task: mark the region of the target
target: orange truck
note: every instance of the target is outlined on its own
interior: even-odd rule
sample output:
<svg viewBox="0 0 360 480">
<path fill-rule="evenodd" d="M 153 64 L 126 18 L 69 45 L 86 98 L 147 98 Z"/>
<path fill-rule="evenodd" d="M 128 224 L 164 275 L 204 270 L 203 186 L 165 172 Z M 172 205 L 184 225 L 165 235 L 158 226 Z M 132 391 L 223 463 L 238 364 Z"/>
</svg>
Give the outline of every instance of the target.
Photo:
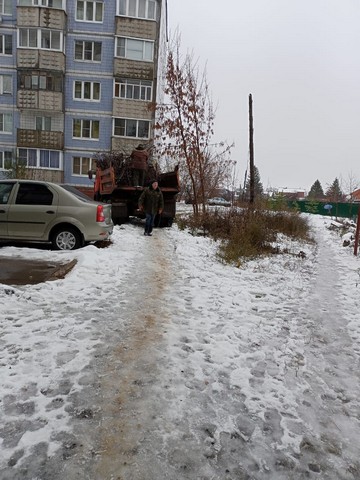
<svg viewBox="0 0 360 480">
<path fill-rule="evenodd" d="M 109 159 L 97 161 L 97 170 L 89 172 L 89 178 L 94 179 L 94 200 L 111 203 L 112 207 L 112 217 L 114 224 L 119 224 L 126 223 L 130 217 L 144 218 L 145 214 L 138 209 L 138 200 L 145 187 L 139 186 L 132 186 L 131 177 L 131 169 L 127 168 L 127 160 L 122 158 L 120 162 L 117 158 Z M 177 165 L 172 172 L 161 173 L 153 168 L 149 168 L 147 175 L 147 181 L 153 178 L 157 179 L 164 198 L 164 208 L 162 214 L 157 216 L 155 220 L 155 226 L 162 227 L 171 227 L 176 211 L 176 199 L 180 189 L 178 171 Z"/>
</svg>

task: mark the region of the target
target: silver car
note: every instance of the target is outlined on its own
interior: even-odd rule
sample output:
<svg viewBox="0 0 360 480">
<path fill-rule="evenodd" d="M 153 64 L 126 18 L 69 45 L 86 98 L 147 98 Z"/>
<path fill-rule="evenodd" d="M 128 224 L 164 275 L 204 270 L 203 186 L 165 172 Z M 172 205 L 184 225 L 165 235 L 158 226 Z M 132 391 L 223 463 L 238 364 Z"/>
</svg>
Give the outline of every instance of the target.
<svg viewBox="0 0 360 480">
<path fill-rule="evenodd" d="M 112 234 L 113 224 L 111 217 L 111 205 L 93 201 L 79 191 L 72 187 L 43 181 L 21 180 L 12 179 L 10 180 L 0 180 L 0 239 L 10 241 L 42 242 L 51 243 L 54 249 L 63 250 L 71 250 L 81 247 L 87 242 L 105 240 Z"/>
<path fill-rule="evenodd" d="M 231 206 L 231 202 L 224 199 L 225 198 L 219 197 L 214 197 L 216 198 L 211 198 L 208 200 L 208 204 L 210 205 L 225 206 Z"/>
</svg>

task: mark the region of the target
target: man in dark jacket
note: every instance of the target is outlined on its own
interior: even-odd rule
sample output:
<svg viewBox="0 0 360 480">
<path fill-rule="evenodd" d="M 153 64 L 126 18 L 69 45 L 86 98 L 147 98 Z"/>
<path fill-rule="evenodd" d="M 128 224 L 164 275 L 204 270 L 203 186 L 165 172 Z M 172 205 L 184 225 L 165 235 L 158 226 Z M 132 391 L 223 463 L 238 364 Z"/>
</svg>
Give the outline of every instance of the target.
<svg viewBox="0 0 360 480">
<path fill-rule="evenodd" d="M 145 175 L 147 168 L 147 164 L 149 156 L 149 153 L 141 143 L 132 152 L 130 156 L 131 160 L 130 165 L 129 165 L 132 170 L 132 186 L 144 186 Z"/>
<path fill-rule="evenodd" d="M 151 236 L 155 218 L 156 214 L 161 214 L 163 210 L 164 206 L 163 194 L 158 186 L 158 183 L 156 179 L 153 179 L 149 188 L 145 188 L 140 197 L 138 202 L 140 210 L 145 212 L 146 216 L 144 236 L 145 235 Z"/>
</svg>

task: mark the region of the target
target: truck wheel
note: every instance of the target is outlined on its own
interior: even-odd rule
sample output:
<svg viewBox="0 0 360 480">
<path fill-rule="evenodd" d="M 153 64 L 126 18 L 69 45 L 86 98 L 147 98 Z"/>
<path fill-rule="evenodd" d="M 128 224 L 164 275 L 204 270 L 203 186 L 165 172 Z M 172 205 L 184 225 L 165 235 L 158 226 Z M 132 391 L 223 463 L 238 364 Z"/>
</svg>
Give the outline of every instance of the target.
<svg viewBox="0 0 360 480">
<path fill-rule="evenodd" d="M 81 233 L 77 229 L 73 227 L 68 227 L 64 226 L 56 230 L 53 234 L 51 240 L 53 249 L 58 250 L 74 250 L 80 248 L 83 244 Z"/>
<path fill-rule="evenodd" d="M 113 202 L 112 205 L 112 219 L 115 225 L 120 225 L 128 222 L 129 218 L 129 214 L 127 204 L 125 203 L 117 202 Z"/>
<path fill-rule="evenodd" d="M 173 218 L 171 217 L 167 219 L 167 227 L 172 227 L 173 222 Z"/>
<path fill-rule="evenodd" d="M 173 218 L 171 217 L 161 217 L 159 222 L 158 225 L 161 228 L 167 227 L 171 227 L 173 223 Z"/>
</svg>

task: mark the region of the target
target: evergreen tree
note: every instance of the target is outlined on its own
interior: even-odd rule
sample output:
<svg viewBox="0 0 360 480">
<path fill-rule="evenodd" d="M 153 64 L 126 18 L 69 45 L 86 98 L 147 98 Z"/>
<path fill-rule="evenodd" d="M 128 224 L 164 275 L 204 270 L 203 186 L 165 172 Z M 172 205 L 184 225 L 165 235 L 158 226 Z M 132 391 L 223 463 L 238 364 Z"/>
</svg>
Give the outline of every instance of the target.
<svg viewBox="0 0 360 480">
<path fill-rule="evenodd" d="M 339 181 L 336 177 L 335 179 L 331 185 L 330 185 L 326 191 L 326 198 L 328 201 L 335 202 L 339 202 L 343 201 L 344 197 L 344 195 L 340 187 Z"/>
<path fill-rule="evenodd" d="M 310 190 L 307 198 L 311 200 L 323 200 L 324 198 L 324 193 L 323 189 L 319 180 L 316 180 L 312 186 Z"/>
<path fill-rule="evenodd" d="M 258 169 L 255 165 L 254 168 L 254 187 L 255 199 L 260 198 L 264 195 L 264 191 L 262 183 L 260 178 L 260 174 Z M 246 181 L 245 190 L 245 199 L 249 201 L 250 195 L 250 177 L 249 174 Z"/>
</svg>

